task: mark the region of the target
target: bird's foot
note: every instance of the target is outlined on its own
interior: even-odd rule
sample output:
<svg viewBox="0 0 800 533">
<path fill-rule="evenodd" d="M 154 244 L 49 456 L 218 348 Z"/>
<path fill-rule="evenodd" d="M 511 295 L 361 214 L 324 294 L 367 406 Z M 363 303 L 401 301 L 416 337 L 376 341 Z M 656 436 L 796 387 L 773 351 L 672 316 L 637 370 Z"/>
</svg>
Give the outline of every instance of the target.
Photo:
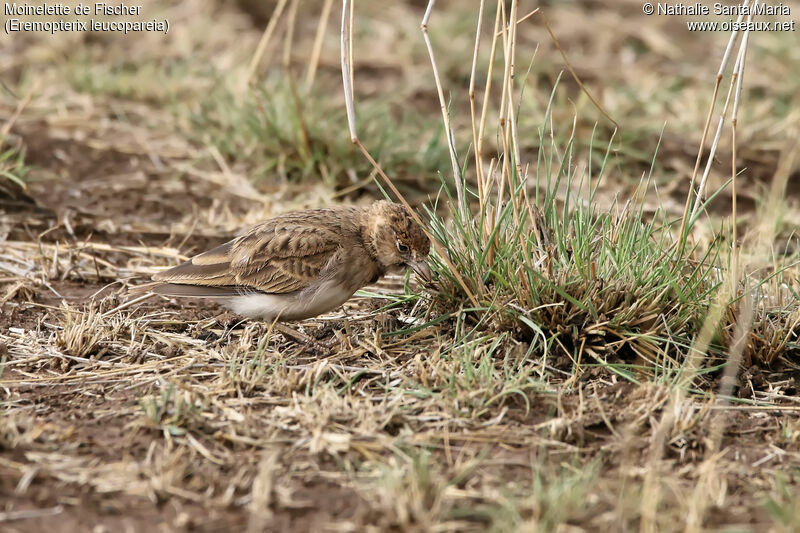
<svg viewBox="0 0 800 533">
<path fill-rule="evenodd" d="M 284 337 L 293 339 L 305 347 L 304 348 L 319 355 L 327 356 L 331 354 L 333 348 L 338 345 L 341 341 L 338 337 L 326 340 L 318 340 L 296 329 L 281 323 L 274 323 L 273 330 L 281 333 Z"/>
</svg>

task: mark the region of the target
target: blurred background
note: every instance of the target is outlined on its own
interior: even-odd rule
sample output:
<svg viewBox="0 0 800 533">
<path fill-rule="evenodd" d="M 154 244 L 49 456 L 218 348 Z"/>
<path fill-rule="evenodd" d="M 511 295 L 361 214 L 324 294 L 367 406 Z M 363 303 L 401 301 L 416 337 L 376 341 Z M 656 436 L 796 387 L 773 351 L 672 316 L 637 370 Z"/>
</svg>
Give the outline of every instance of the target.
<svg viewBox="0 0 800 533">
<path fill-rule="evenodd" d="M 4 34 L 0 51 L 0 118 L 4 124 L 2 179 L 6 206 L 26 195 L 36 203 L 26 229 L 33 235 L 51 226 L 43 214 L 67 220 L 73 233 L 105 233 L 120 242 L 162 240 L 172 233 L 225 234 L 274 212 L 338 201 L 356 202 L 379 196 L 371 166 L 349 142 L 341 83 L 339 47 L 340 3 L 324 1 L 191 1 L 142 2 L 141 15 L 118 20 L 169 20 L 169 32 L 112 33 L 90 32 Z M 520 15 L 540 7 L 579 79 L 620 128 L 614 141 L 612 165 L 602 189 L 609 199 L 636 186 L 655 158 L 653 174 L 664 209 L 681 211 L 716 76 L 729 35 L 723 32 L 687 32 L 686 22 L 694 17 L 644 15 L 639 1 L 519 2 Z M 411 202 L 421 203 L 440 188 L 439 173 L 451 177 L 435 85 L 419 25 L 427 3 L 420 1 L 355 3 L 354 74 L 359 137 Z M 752 33 L 739 120 L 739 168 L 746 168 L 739 206 L 745 214 L 756 209 L 784 153 L 796 151 L 800 116 L 797 33 Z M 521 103 L 518 110 L 520 143 L 534 165 L 541 124 L 552 93 L 551 120 L 555 133 L 568 136 L 574 126 L 579 150 L 586 151 L 591 143 L 605 148 L 615 127 L 577 85 L 544 26 L 540 13 L 520 23 L 517 65 Z M 468 87 L 479 3 L 441 0 L 434 10 L 429 29 L 460 149 L 471 143 Z M 494 15 L 494 4 L 486 7 L 475 100 L 482 103 Z M 730 173 L 730 135 L 722 137 L 712 190 Z M 790 179 L 787 200 L 796 208 L 798 190 Z M 489 129 L 487 152 L 497 151 L 496 135 Z M 267 28 L 270 36 L 260 57 L 255 52 Z M 13 193 L 10 181 L 26 183 L 26 191 Z M 489 108 L 487 124 L 496 124 L 497 109 Z M 730 198 L 719 196 L 719 205 L 727 212 Z"/>
</svg>

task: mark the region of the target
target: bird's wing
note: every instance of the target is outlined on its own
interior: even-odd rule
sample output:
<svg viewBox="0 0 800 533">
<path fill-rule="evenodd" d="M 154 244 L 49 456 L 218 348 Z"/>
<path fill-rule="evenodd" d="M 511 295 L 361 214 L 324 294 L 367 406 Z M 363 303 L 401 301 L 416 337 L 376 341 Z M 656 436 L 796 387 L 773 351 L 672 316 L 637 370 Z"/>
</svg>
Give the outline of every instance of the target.
<svg viewBox="0 0 800 533">
<path fill-rule="evenodd" d="M 168 270 L 156 274 L 152 279 L 170 285 L 193 285 L 199 287 L 218 288 L 233 295 L 252 290 L 280 294 L 302 290 L 318 279 L 323 270 L 340 247 L 342 238 L 329 228 L 296 220 L 282 220 L 278 218 L 255 227 L 243 236 L 194 257 L 188 261 Z M 217 296 L 222 294 L 218 291 L 213 291 Z"/>
</svg>

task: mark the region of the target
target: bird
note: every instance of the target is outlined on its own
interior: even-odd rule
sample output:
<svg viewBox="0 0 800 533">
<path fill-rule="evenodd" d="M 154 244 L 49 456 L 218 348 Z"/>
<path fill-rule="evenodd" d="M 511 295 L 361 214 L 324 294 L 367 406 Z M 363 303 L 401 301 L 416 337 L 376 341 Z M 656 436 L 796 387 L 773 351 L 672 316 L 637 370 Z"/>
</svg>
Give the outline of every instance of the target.
<svg viewBox="0 0 800 533">
<path fill-rule="evenodd" d="M 310 318 L 330 311 L 344 304 L 358 289 L 375 282 L 387 273 L 410 268 L 426 283 L 430 283 L 431 273 L 427 260 L 430 250 L 430 239 L 405 207 L 382 199 L 364 207 L 342 206 L 289 212 L 270 219 L 251 228 L 232 240 L 195 256 L 183 263 L 154 275 L 152 283 L 136 287 L 137 292 L 145 290 L 172 297 L 208 298 L 220 302 L 236 314 L 252 319 L 271 321 L 295 321 Z"/>
</svg>

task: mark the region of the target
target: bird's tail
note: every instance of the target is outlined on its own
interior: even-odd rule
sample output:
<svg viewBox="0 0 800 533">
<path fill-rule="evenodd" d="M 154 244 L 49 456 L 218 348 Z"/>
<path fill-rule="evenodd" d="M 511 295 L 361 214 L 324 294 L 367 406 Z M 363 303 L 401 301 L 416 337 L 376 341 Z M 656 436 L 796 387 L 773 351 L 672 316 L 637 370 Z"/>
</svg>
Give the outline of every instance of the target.
<svg viewBox="0 0 800 533">
<path fill-rule="evenodd" d="M 165 296 L 180 297 L 203 298 L 228 298 L 242 295 L 241 291 L 234 287 L 216 287 L 174 283 L 154 282 L 136 286 L 129 289 L 129 294 L 134 295 L 142 294 L 148 292 Z"/>
</svg>

